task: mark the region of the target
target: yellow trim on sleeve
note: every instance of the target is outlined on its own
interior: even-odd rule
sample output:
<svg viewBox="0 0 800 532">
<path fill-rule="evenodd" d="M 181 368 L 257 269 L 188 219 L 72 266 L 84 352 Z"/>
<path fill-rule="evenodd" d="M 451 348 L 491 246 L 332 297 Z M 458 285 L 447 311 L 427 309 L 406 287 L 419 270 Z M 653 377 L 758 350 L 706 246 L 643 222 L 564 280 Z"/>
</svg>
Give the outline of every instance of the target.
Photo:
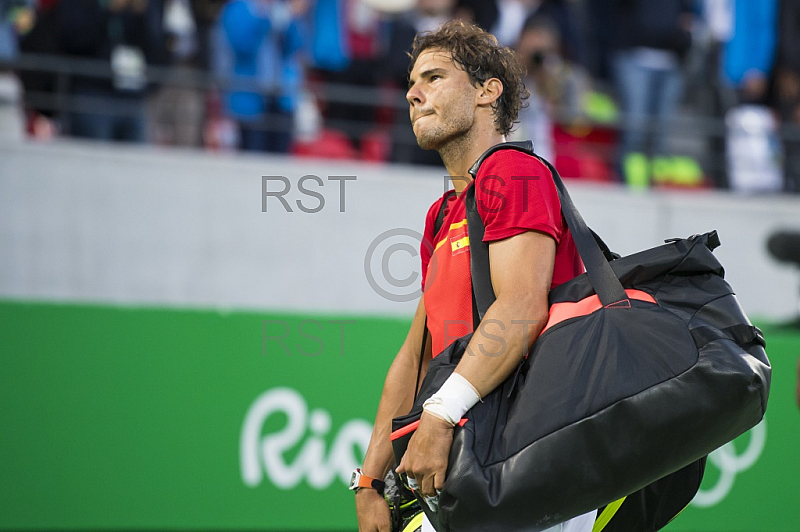
<svg viewBox="0 0 800 532">
<path fill-rule="evenodd" d="M 461 221 L 456 223 L 451 224 L 449 228 L 449 231 L 451 231 L 467 225 L 467 220 L 465 219 Z"/>
</svg>

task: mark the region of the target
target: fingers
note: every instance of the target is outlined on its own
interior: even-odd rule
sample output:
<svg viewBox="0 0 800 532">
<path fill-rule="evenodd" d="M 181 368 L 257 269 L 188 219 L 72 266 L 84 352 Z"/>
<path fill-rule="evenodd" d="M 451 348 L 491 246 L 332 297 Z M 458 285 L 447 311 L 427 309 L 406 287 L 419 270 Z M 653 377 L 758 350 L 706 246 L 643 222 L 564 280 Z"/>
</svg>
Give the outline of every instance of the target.
<svg viewBox="0 0 800 532">
<path fill-rule="evenodd" d="M 384 498 L 374 490 L 368 489 L 360 490 L 356 493 L 356 511 L 359 528 L 359 532 L 391 532 L 391 520 L 388 506 Z"/>
<path fill-rule="evenodd" d="M 435 495 L 434 482 L 434 474 L 428 474 L 423 477 L 420 482 L 420 490 L 423 496 L 428 497 Z"/>
<path fill-rule="evenodd" d="M 380 524 L 376 526 L 374 530 L 378 532 L 391 532 L 391 524 L 388 522 L 381 522 Z"/>
<path fill-rule="evenodd" d="M 444 488 L 446 471 L 443 471 L 434 475 L 434 483 L 433 481 L 435 491 L 438 492 Z"/>
<path fill-rule="evenodd" d="M 377 524 L 368 524 L 363 526 L 359 525 L 359 532 L 391 532 L 391 523 L 383 523 Z"/>
<path fill-rule="evenodd" d="M 419 493 L 425 497 L 430 497 L 438 495 L 438 493 L 444 486 L 445 471 L 440 472 L 435 472 L 423 473 L 417 472 L 415 476 L 407 475 L 408 485 L 411 490 Z"/>
<path fill-rule="evenodd" d="M 411 438 L 407 449 L 396 470 L 399 473 L 404 473 L 409 480 L 409 487 L 424 496 L 431 497 L 436 496 L 436 489 L 441 490 L 444 486 L 453 432 L 451 426 L 434 417 L 423 415 L 421 422 L 415 433 Z M 436 422 L 430 421 L 435 418 Z"/>
</svg>

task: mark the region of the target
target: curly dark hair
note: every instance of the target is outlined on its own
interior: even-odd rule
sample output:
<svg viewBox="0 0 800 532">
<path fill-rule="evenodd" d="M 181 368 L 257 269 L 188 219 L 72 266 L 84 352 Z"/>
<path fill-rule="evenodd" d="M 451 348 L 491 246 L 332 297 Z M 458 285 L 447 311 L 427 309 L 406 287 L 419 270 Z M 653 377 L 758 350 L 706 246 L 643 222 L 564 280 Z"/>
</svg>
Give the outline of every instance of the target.
<svg viewBox="0 0 800 532">
<path fill-rule="evenodd" d="M 518 59 L 515 52 L 509 48 L 500 46 L 496 38 L 476 25 L 457 20 L 452 20 L 439 27 L 436 31 L 417 34 L 413 42 L 409 72 L 422 52 L 429 49 L 440 49 L 450 53 L 455 64 L 467 73 L 472 84 L 477 86 L 492 78 L 498 78 L 503 86 L 503 92 L 493 105 L 496 129 L 504 135 L 509 133 L 518 119 L 519 112 L 530 95 L 523 82 L 526 71 L 524 66 Z"/>
</svg>

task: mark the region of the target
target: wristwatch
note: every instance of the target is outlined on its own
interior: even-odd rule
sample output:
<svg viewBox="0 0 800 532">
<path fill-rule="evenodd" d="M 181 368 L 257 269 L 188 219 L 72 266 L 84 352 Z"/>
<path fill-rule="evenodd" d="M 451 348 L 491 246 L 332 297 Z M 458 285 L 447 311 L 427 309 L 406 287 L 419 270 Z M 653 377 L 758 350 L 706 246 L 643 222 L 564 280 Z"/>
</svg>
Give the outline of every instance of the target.
<svg viewBox="0 0 800 532">
<path fill-rule="evenodd" d="M 382 496 L 385 486 L 385 482 L 368 476 L 363 473 L 359 467 L 353 471 L 349 487 L 350 490 L 356 491 L 362 488 L 369 488 L 376 489 Z"/>
</svg>

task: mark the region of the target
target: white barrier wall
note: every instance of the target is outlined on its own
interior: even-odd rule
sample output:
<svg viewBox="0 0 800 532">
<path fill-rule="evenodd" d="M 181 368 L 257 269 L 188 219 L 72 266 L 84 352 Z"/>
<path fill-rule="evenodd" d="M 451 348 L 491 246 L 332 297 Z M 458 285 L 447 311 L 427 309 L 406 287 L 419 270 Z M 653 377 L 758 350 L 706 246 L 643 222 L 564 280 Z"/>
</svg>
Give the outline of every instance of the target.
<svg viewBox="0 0 800 532">
<path fill-rule="evenodd" d="M 418 239 L 407 230 L 421 233 L 427 207 L 445 190 L 444 170 L 361 163 L 111 145 L 62 141 L 54 144 L 0 143 L 0 298 L 110 302 L 119 304 L 197 306 L 410 315 L 414 308 L 419 272 Z M 800 201 L 792 197 L 742 197 L 720 192 L 632 192 L 617 186 L 603 186 L 571 181 L 567 183 L 587 222 L 618 252 L 625 254 L 658 245 L 665 239 L 718 229 L 723 245 L 715 252 L 727 269 L 727 277 L 751 316 L 774 319 L 792 318 L 797 310 L 799 272 L 775 262 L 766 254 L 765 241 L 771 231 L 787 227 L 800 229 Z M 290 185 L 284 199 L 293 212 L 288 212 L 277 196 L 268 196 L 263 213 L 262 176 L 283 176 L 268 179 L 267 192 L 277 192 Z M 409 234 L 388 234 L 379 242 L 380 234 L 401 228 Z M 374 253 L 367 269 L 364 260 L 373 243 Z M 388 277 L 380 262 L 385 256 Z"/>
</svg>

